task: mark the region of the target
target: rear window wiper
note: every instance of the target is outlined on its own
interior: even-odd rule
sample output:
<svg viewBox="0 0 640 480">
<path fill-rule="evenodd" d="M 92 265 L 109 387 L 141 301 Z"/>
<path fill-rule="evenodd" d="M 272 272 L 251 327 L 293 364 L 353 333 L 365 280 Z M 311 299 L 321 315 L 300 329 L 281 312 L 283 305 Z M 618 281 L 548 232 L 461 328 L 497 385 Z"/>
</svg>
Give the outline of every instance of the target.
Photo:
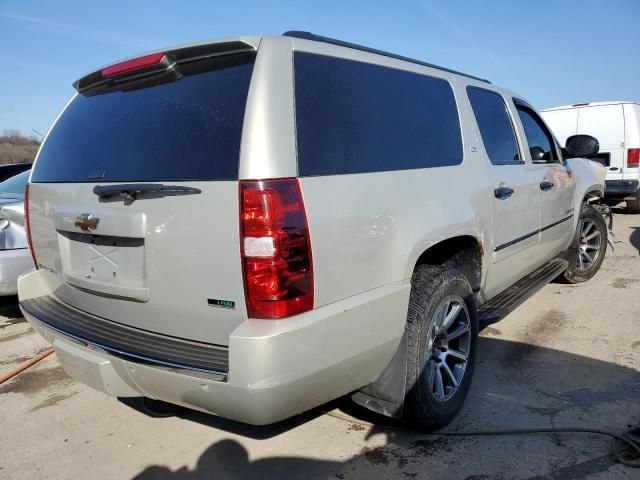
<svg viewBox="0 0 640 480">
<path fill-rule="evenodd" d="M 142 183 L 128 183 L 126 184 L 104 185 L 97 185 L 92 189 L 95 194 L 101 198 L 109 198 L 118 196 L 131 201 L 136 200 L 138 194 L 143 193 L 178 194 L 201 194 L 201 189 L 186 186 Z"/>
</svg>

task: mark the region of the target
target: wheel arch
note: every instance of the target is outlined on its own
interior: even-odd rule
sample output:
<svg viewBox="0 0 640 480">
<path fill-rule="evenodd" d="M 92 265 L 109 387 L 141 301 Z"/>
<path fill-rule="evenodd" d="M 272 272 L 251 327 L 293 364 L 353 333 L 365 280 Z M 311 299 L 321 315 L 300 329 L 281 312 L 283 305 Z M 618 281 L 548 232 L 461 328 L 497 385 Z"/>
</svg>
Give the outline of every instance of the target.
<svg viewBox="0 0 640 480">
<path fill-rule="evenodd" d="M 596 198 L 604 198 L 604 188 L 606 173 L 605 168 L 601 165 L 589 160 L 579 159 L 568 159 L 567 163 L 572 174 L 575 180 L 574 205 L 574 211 L 579 212 L 584 202 Z"/>
<path fill-rule="evenodd" d="M 449 263 L 459 269 L 467 278 L 474 292 L 478 291 L 482 282 L 484 249 L 482 241 L 478 238 L 472 235 L 465 234 L 455 236 L 441 240 L 431 245 L 422 252 L 416 260 L 412 268 L 412 273 L 419 265 L 441 265 Z"/>
<path fill-rule="evenodd" d="M 604 198 L 604 196 L 602 188 L 597 188 L 600 186 L 596 185 L 593 185 L 584 193 L 583 198 L 583 202 L 589 202 L 597 199 L 600 200 Z"/>
</svg>

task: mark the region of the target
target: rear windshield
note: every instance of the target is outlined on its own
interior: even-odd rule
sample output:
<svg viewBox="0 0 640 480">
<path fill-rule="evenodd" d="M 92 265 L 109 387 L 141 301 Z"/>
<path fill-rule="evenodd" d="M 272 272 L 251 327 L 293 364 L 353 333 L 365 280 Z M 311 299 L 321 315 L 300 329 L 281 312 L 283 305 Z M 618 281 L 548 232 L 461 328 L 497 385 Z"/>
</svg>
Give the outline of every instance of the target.
<svg viewBox="0 0 640 480">
<path fill-rule="evenodd" d="M 108 90 L 78 94 L 61 116 L 41 149 L 32 177 L 31 182 L 95 182 L 209 180 L 237 180 L 241 134 L 246 101 L 255 55 L 248 54 L 230 56 L 187 64 L 174 71 L 141 83 L 126 83 Z"/>
</svg>

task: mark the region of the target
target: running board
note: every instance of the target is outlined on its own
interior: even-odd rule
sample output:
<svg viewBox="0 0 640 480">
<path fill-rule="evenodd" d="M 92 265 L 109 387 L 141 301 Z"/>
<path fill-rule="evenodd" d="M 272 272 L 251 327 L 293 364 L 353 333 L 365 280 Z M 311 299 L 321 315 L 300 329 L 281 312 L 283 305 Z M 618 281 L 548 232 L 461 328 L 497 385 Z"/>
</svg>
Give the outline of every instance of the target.
<svg viewBox="0 0 640 480">
<path fill-rule="evenodd" d="M 569 265 L 568 261 L 560 258 L 556 258 L 531 273 L 487 302 L 480 306 L 478 310 L 478 318 L 481 326 L 491 324 L 500 321 L 543 287 L 557 277 L 567 269 Z"/>
</svg>

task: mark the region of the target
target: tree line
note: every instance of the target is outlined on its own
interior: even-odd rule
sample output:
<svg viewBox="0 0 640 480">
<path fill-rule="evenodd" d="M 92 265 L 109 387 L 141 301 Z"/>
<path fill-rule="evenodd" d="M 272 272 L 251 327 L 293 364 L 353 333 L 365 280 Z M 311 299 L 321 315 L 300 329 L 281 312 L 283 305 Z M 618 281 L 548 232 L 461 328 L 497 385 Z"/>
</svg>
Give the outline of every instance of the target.
<svg viewBox="0 0 640 480">
<path fill-rule="evenodd" d="M 11 130 L 4 130 L 0 135 L 0 164 L 28 162 L 33 162 L 41 142 L 38 138 L 24 136 L 17 131 Z"/>
</svg>

